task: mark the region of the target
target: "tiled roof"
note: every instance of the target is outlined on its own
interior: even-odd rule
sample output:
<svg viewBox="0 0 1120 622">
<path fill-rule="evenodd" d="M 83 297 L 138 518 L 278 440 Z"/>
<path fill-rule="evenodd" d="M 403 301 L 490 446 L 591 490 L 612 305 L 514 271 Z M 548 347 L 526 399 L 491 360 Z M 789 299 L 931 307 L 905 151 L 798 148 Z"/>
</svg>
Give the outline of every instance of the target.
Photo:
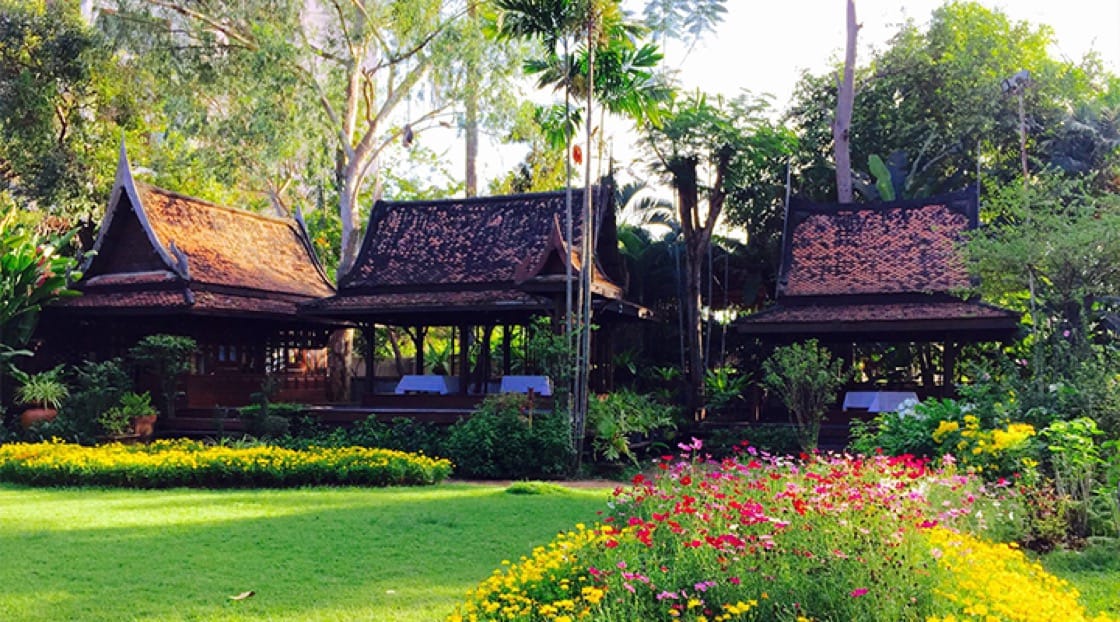
<svg viewBox="0 0 1120 622">
<path fill-rule="evenodd" d="M 536 275 L 524 273 L 527 267 L 539 270 L 544 267 L 546 255 L 556 251 L 554 235 L 565 216 L 565 192 L 550 192 L 465 199 L 401 202 L 378 202 L 373 208 L 362 248 L 355 265 L 340 283 L 340 294 L 349 295 L 348 290 L 370 291 L 398 287 L 428 287 L 435 289 L 492 283 L 519 284 Z M 582 189 L 572 192 L 573 225 L 576 249 L 582 234 Z M 609 278 L 597 264 L 595 271 L 595 280 L 609 282 Z"/>
<path fill-rule="evenodd" d="M 779 282 L 779 297 L 947 292 L 970 286 L 968 274 L 956 247 L 963 232 L 976 225 L 977 209 L 974 190 L 927 200 L 863 205 L 851 204 L 828 206 L 792 204 L 783 245 L 783 267 Z"/>
<path fill-rule="evenodd" d="M 184 290 L 156 290 L 154 291 L 87 291 L 80 296 L 64 299 L 59 306 L 75 309 L 152 310 L 187 310 L 190 305 Z"/>
<path fill-rule="evenodd" d="M 204 283 L 313 297 L 330 296 L 334 291 L 319 268 L 297 222 L 291 219 L 275 218 L 217 205 L 137 182 L 136 187 L 147 218 L 158 241 L 170 256 L 172 244 L 186 256 L 190 280 Z"/>
<path fill-rule="evenodd" d="M 973 339 L 1007 338 L 1015 332 L 1020 317 L 1011 311 L 983 303 L 955 298 L 950 294 L 972 285 L 957 246 L 963 241 L 963 233 L 977 225 L 976 191 L 971 190 L 924 200 L 873 204 L 816 205 L 792 203 L 783 240 L 783 257 L 776 304 L 760 312 L 740 318 L 736 323 L 742 333 L 757 335 L 783 335 L 801 338 L 827 335 L 886 341 L 898 338 L 940 339 L 950 334 Z"/>
<path fill-rule="evenodd" d="M 827 303 L 794 306 L 776 305 L 758 313 L 747 316 L 739 320 L 743 324 L 815 323 L 872 322 L 888 322 L 1017 318 L 1012 312 L 989 305 L 969 301 L 968 300 L 866 304 L 852 303 L 837 304 Z"/>
<path fill-rule="evenodd" d="M 85 295 L 60 302 L 61 307 L 92 310 L 99 308 L 109 311 L 228 313 L 238 315 L 294 316 L 299 303 L 332 295 L 334 291 L 317 260 L 302 225 L 295 220 L 271 217 L 217 205 L 134 181 L 123 147 L 113 192 L 91 257 L 83 267 L 85 278 L 75 286 Z"/>
<path fill-rule="evenodd" d="M 295 315 L 298 309 L 297 303 L 291 299 L 253 295 L 247 296 L 205 291 L 196 291 L 180 287 L 167 290 L 105 290 L 93 287 L 81 296 L 66 299 L 64 307 L 74 309 L 96 309 L 116 313 L 131 311 L 150 313 L 180 313 L 256 315 L 289 317 Z"/>
<path fill-rule="evenodd" d="M 739 332 L 750 335 L 785 335 L 799 338 L 841 336 L 879 341 L 926 339 L 940 340 L 949 335 L 974 339 L 1007 339 L 1015 334 L 1020 318 L 1016 313 L 978 302 L 955 300 L 940 300 L 925 302 L 883 303 L 871 304 L 850 303 L 836 304 L 825 302 L 820 304 L 787 306 L 780 303 L 761 312 L 741 318 L 736 322 Z"/>
<path fill-rule="evenodd" d="M 434 309 L 445 310 L 451 307 L 475 307 L 528 306 L 546 308 L 548 301 L 524 292 L 503 288 L 459 291 L 393 292 L 345 296 L 319 301 L 310 305 L 316 307 L 328 307 L 335 310 L 362 309 L 369 309 L 375 312 L 383 310 L 396 312 L 405 309 Z"/>
</svg>

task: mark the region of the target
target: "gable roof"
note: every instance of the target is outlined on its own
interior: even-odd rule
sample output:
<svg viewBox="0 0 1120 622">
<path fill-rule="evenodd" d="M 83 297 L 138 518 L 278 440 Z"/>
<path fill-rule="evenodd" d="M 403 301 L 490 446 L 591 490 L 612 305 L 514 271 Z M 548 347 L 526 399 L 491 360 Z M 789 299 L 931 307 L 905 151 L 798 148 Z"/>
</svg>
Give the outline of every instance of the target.
<svg viewBox="0 0 1120 622">
<path fill-rule="evenodd" d="M 374 205 L 359 255 L 351 269 L 341 278 L 337 295 L 308 306 L 315 313 L 388 318 L 399 318 L 411 311 L 425 316 L 446 315 L 457 310 L 482 313 L 542 313 L 552 308 L 552 297 L 564 293 L 567 263 L 575 276 L 584 268 L 578 249 L 583 233 L 582 207 L 585 194 L 582 189 L 572 189 L 573 240 L 567 241 L 564 227 L 567 198 L 565 191 L 421 201 L 379 201 Z M 591 189 L 601 227 L 592 274 L 592 291 L 602 299 L 622 300 L 622 289 L 603 266 L 621 265 L 616 243 L 607 235 L 613 225 L 613 187 L 598 186 Z"/>
<path fill-rule="evenodd" d="M 973 300 L 962 300 L 953 294 L 973 286 L 958 248 L 967 231 L 978 226 L 978 194 L 972 189 L 928 199 L 871 204 L 817 205 L 802 201 L 791 203 L 784 234 L 776 304 L 736 321 L 741 332 L 756 335 L 782 335 L 794 338 L 818 337 L 881 341 L 939 338 L 952 334 L 963 339 L 1005 339 L 1015 333 L 1019 318 L 1013 312 Z"/>
<path fill-rule="evenodd" d="M 340 291 L 361 288 L 467 285 L 522 282 L 537 275 L 544 266 L 549 253 L 555 251 L 564 257 L 564 248 L 579 247 L 583 233 L 582 210 L 584 189 L 573 189 L 571 195 L 574 245 L 566 245 L 560 224 L 565 218 L 566 200 L 564 191 L 456 199 L 393 202 L 379 201 L 373 208 L 361 251 L 353 267 L 340 281 Z M 614 284 L 597 264 L 596 281 Z M 598 187 L 593 189 L 599 209 L 604 208 L 603 191 Z M 572 249 L 570 253 L 578 270 L 578 252 Z"/>
<path fill-rule="evenodd" d="M 85 295 L 66 301 L 66 306 L 91 309 L 165 311 L 281 315 L 295 315 L 297 303 L 331 295 L 334 291 L 317 259 L 302 223 L 294 219 L 271 217 L 208 202 L 134 181 L 122 144 L 116 182 L 92 254 L 83 267 L 85 276 L 77 286 Z"/>
<path fill-rule="evenodd" d="M 967 271 L 956 247 L 963 240 L 962 233 L 977 226 L 977 203 L 974 190 L 923 200 L 874 204 L 816 205 L 799 201 L 791 204 L 783 246 L 783 258 L 779 281 L 778 296 L 817 296 L 949 292 L 971 286 Z"/>
</svg>

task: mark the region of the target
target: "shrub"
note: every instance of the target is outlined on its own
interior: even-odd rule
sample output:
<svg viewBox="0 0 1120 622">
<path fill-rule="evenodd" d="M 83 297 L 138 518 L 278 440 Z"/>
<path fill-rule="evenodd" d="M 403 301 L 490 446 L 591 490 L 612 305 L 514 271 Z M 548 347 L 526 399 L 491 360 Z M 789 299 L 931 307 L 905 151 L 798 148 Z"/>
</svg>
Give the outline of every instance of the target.
<svg viewBox="0 0 1120 622">
<path fill-rule="evenodd" d="M 164 415 L 174 418 L 178 379 L 191 369 L 191 356 L 197 349 L 197 342 L 189 337 L 165 334 L 155 334 L 143 338 L 129 350 L 128 355 L 137 365 L 150 371 L 157 379 L 165 406 Z"/>
<path fill-rule="evenodd" d="M 588 402 L 588 422 L 591 429 L 593 450 L 601 457 L 613 462 L 625 457 L 636 464 L 637 458 L 632 449 L 631 440 L 637 437 L 648 437 L 651 433 L 674 430 L 675 408 L 655 401 L 650 396 L 624 390 L 602 395 Z"/>
<path fill-rule="evenodd" d="M 820 425 L 829 405 L 835 401 L 836 392 L 846 381 L 848 374 L 843 372 L 842 360 L 833 361 L 828 350 L 820 346 L 814 338 L 803 343 L 777 347 L 763 365 L 765 373 L 764 384 L 777 394 L 788 410 L 797 430 L 802 448 L 808 451 L 816 449 L 819 436 Z"/>
<path fill-rule="evenodd" d="M 63 402 L 55 420 L 41 426 L 28 436 L 35 440 L 59 438 L 77 443 L 92 444 L 104 431 L 98 420 L 104 413 L 118 404 L 123 394 L 132 388 L 132 381 L 118 358 L 100 362 L 86 361 L 71 370 L 73 390 Z"/>
<path fill-rule="evenodd" d="M 467 477 L 492 478 L 509 478 L 560 477 L 568 471 L 572 456 L 570 432 L 567 418 L 557 413 L 536 413 L 531 409 L 532 403 L 525 395 L 511 393 L 488 396 L 469 419 L 460 420 L 450 428 L 446 442 L 445 453 L 455 464 L 459 475 Z"/>
<path fill-rule="evenodd" d="M 1035 466 L 1034 455 L 1035 448 L 1031 441 L 1036 432 L 1030 424 L 1009 421 L 1005 413 L 991 407 L 982 410 L 969 403 L 948 399 L 931 399 L 918 403 L 904 403 L 897 412 L 880 413 L 869 423 L 853 424 L 853 449 L 862 453 L 881 451 L 889 455 L 910 454 L 938 458 L 948 454 L 956 455 L 959 465 L 974 468 L 989 479 L 1009 476 Z"/>
<path fill-rule="evenodd" d="M 281 402 L 273 403 L 262 399 L 259 403 L 243 407 L 238 409 L 239 416 L 245 423 L 247 433 L 258 438 L 273 440 L 289 435 L 293 432 L 293 422 L 298 421 L 306 410 L 306 406 L 302 404 Z"/>
<path fill-rule="evenodd" d="M 1047 444 L 1055 488 L 1058 494 L 1069 499 L 1069 527 L 1073 534 L 1082 537 L 1090 535 L 1089 526 L 1090 509 L 1094 495 L 1098 492 L 1098 474 L 1105 465 L 1095 438 L 1103 434 L 1093 420 L 1086 417 L 1082 417 L 1068 421 L 1056 421 L 1042 431 L 1041 435 Z M 1104 491 L 1110 498 L 1112 491 Z"/>
<path fill-rule="evenodd" d="M 314 448 L 297 451 L 266 445 L 251 445 L 240 447 L 212 446 L 193 441 L 180 440 L 131 445 L 114 443 L 92 447 L 56 442 L 31 444 L 19 443 L 0 446 L 0 480 L 38 486 L 113 486 L 139 488 L 192 487 L 288 487 L 312 485 L 345 485 L 378 486 L 434 484 L 446 478 L 452 469 L 450 461 L 396 451 L 361 448 Z"/>
<path fill-rule="evenodd" d="M 730 457 L 739 454 L 747 445 L 772 455 L 789 455 L 798 453 L 800 446 L 796 429 L 785 424 L 753 424 L 748 426 L 737 426 L 702 428 L 699 433 L 702 438 L 705 449 L 718 458 Z"/>
</svg>

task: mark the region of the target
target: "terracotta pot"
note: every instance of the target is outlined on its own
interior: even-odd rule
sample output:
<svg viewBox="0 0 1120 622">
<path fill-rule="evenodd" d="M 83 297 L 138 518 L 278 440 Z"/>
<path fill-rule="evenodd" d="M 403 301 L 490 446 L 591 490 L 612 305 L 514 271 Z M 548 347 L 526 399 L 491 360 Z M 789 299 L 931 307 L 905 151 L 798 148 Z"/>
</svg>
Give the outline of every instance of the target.
<svg viewBox="0 0 1120 622">
<path fill-rule="evenodd" d="M 134 433 L 138 435 L 142 439 L 150 439 L 154 434 L 154 426 L 157 419 L 157 415 L 147 415 L 147 416 L 132 418 L 132 424 Z"/>
<path fill-rule="evenodd" d="M 36 424 L 53 420 L 57 415 L 57 410 L 48 408 L 29 408 L 24 411 L 20 417 L 21 426 L 26 430 Z"/>
</svg>

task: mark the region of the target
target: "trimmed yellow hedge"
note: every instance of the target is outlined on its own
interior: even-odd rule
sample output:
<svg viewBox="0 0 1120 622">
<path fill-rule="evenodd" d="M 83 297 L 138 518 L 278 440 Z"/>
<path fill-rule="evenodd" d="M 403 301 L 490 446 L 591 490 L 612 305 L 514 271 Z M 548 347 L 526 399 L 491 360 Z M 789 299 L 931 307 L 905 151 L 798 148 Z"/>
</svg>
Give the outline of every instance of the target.
<svg viewBox="0 0 1120 622">
<path fill-rule="evenodd" d="M 108 444 L 90 447 L 56 441 L 30 444 L 22 443 L 0 445 L 0 481 L 40 486 L 105 486 L 139 488 L 194 487 L 218 488 L 233 487 L 288 487 L 322 485 L 388 486 L 436 484 L 449 476 L 453 467 L 449 460 L 391 450 L 356 447 L 334 448 L 314 447 L 299 451 L 264 445 L 249 447 L 213 446 L 190 440 L 160 441 L 145 445 Z"/>
</svg>

